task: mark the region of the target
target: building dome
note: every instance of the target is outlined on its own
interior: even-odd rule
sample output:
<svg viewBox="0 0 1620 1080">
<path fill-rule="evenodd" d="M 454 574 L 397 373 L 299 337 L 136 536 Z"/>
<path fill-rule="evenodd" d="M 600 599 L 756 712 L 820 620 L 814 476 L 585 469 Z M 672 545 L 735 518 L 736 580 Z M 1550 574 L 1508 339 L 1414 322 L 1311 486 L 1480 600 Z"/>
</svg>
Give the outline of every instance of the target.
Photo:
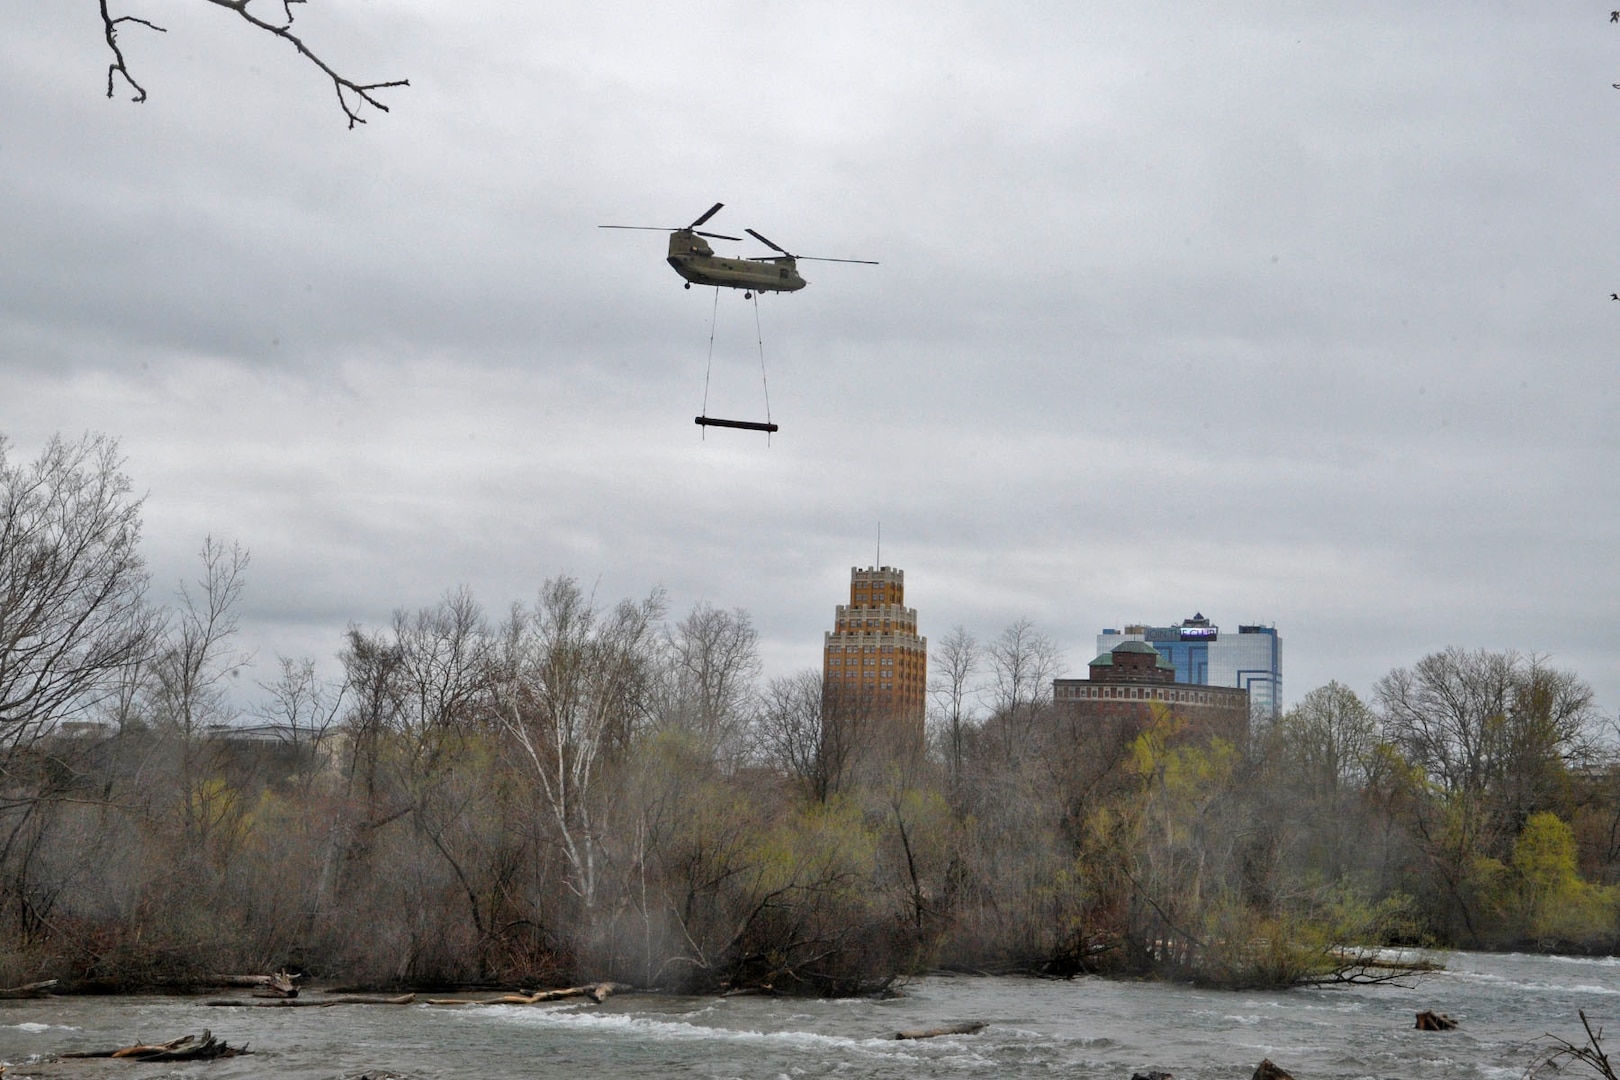
<svg viewBox="0 0 1620 1080">
<path fill-rule="evenodd" d="M 1153 658 L 1152 665 L 1155 669 L 1174 671 L 1174 666 L 1171 661 L 1151 645 L 1144 641 L 1125 641 L 1090 662 L 1089 667 L 1127 667 L 1140 670 L 1148 666 L 1149 662 L 1146 658 L 1149 654 Z M 1114 659 L 1119 654 L 1119 660 Z"/>
</svg>

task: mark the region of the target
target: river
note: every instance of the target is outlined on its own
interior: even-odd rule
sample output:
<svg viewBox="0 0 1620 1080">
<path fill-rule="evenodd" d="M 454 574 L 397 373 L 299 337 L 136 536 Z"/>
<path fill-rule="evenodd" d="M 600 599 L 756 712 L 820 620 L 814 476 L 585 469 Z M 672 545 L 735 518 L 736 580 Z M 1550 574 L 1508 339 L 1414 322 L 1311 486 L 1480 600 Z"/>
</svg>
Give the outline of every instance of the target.
<svg viewBox="0 0 1620 1080">
<path fill-rule="evenodd" d="M 840 1078 L 886 1080 L 1067 1077 L 1129 1080 L 1134 1071 L 1161 1070 L 1180 1078 L 1248 1078 L 1261 1058 L 1269 1058 L 1301 1080 L 1380 1077 L 1506 1080 L 1523 1076 L 1548 1032 L 1582 1042 L 1577 1009 L 1616 1032 L 1612 1048 L 1620 1052 L 1620 959 L 1450 953 L 1443 972 L 1395 985 L 1256 992 L 1220 992 L 1141 982 L 931 976 L 911 982 L 902 997 L 886 1000 L 788 1000 L 757 997 L 699 998 L 628 993 L 599 1005 L 563 1003 L 532 1006 L 349 1006 L 284 1009 L 203 1007 L 200 999 L 177 997 L 71 998 L 0 1002 L 0 1060 L 10 1064 L 4 1079 L 201 1077 L 324 1080 L 390 1073 L 414 1080 L 552 1078 Z M 253 1054 L 228 1060 L 170 1065 L 51 1059 L 55 1053 L 162 1041 L 206 1029 L 234 1045 L 247 1043 Z M 894 1031 L 983 1020 L 982 1033 L 918 1041 L 894 1041 Z M 1432 1007 L 1460 1021 L 1456 1031 L 1426 1034 L 1413 1029 L 1415 1012 Z"/>
</svg>

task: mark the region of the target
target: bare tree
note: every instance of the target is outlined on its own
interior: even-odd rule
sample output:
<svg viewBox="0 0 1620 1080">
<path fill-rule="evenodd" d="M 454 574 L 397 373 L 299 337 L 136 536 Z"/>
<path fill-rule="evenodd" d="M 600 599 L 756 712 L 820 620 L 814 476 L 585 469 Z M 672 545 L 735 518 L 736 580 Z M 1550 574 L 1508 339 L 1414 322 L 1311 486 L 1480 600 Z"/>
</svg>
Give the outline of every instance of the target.
<svg viewBox="0 0 1620 1080">
<path fill-rule="evenodd" d="M 987 649 L 990 662 L 993 720 L 1002 729 L 1004 750 L 1011 760 L 1030 747 L 1036 719 L 1051 700 L 1053 680 L 1063 674 L 1062 651 L 1026 617 L 1006 627 Z"/>
<path fill-rule="evenodd" d="M 771 680 L 764 693 L 755 722 L 758 750 L 767 763 L 802 783 L 809 798 L 823 803 L 844 786 L 869 751 L 892 751 L 897 748 L 876 746 L 879 729 L 873 693 L 863 689 L 847 689 L 826 680 L 814 669 L 804 669 L 796 674 Z"/>
<path fill-rule="evenodd" d="M 1555 670 L 1542 655 L 1530 654 L 1524 657 L 1514 686 L 1499 752 L 1498 783 L 1502 799 L 1514 821 L 1522 823 L 1531 813 L 1548 808 L 1559 795 L 1567 770 L 1592 764 L 1604 754 L 1599 735 L 1602 722 L 1591 686 L 1572 672 Z"/>
<path fill-rule="evenodd" d="M 664 648 L 668 665 L 668 682 L 666 690 L 666 720 L 696 734 L 710 751 L 733 757 L 741 752 L 741 742 L 761 665 L 758 654 L 758 636 L 746 611 L 739 608 L 728 612 L 700 602 L 687 617 L 664 632 Z"/>
<path fill-rule="evenodd" d="M 393 645 L 397 659 L 395 675 L 399 692 L 394 722 L 398 729 L 427 752 L 437 744 L 425 737 L 437 731 L 464 729 L 478 722 L 485 709 L 487 679 L 493 644 L 481 606 L 465 587 L 448 594 L 439 604 L 411 615 L 401 611 L 394 614 Z"/>
<path fill-rule="evenodd" d="M 276 6 L 283 7 L 280 20 L 261 18 L 250 6 L 255 0 L 205 0 L 233 12 L 252 27 L 288 42 L 293 48 L 331 80 L 339 104 L 347 118 L 350 129 L 367 121 L 359 113 L 367 105 L 383 112 L 390 111 L 375 95 L 376 91 L 409 85 L 408 79 L 361 83 L 341 74 L 315 53 L 293 29 L 292 5 L 308 0 L 262 0 L 263 6 L 272 9 Z M 146 100 L 147 92 L 131 73 L 118 40 L 120 26 L 137 25 L 161 33 L 168 31 L 150 20 L 131 15 L 113 15 L 106 0 L 99 1 L 105 39 L 113 58 L 109 65 L 107 79 L 107 97 L 112 98 L 120 79 L 133 93 L 132 100 L 138 103 Z"/>
<path fill-rule="evenodd" d="M 605 754 L 628 743 L 642 716 L 651 676 L 654 627 L 663 610 L 663 593 L 655 591 L 639 604 L 624 600 L 604 616 L 572 577 L 560 577 L 546 582 L 532 610 L 515 607 L 504 631 L 497 693 L 498 715 L 536 779 L 552 826 L 570 869 L 568 885 L 588 913 L 596 906 L 602 851 L 602 830 L 595 787 Z"/>
<path fill-rule="evenodd" d="M 180 605 L 164 626 L 147 688 L 150 710 L 157 727 L 178 741 L 183 833 L 187 841 L 201 845 L 218 826 L 241 811 L 233 796 L 203 782 L 200 740 L 210 727 L 223 726 L 235 718 L 227 684 L 251 661 L 232 644 L 238 629 L 237 606 L 244 586 L 249 554 L 234 542 L 228 547 L 209 536 L 199 553 L 203 575 L 194 583 L 180 582 Z"/>
<path fill-rule="evenodd" d="M 802 782 L 811 797 L 823 797 L 827 786 L 822 773 L 821 738 L 823 710 L 823 679 L 821 673 L 812 669 L 805 669 L 791 675 L 771 679 L 764 690 L 755 723 L 755 740 L 760 754 L 767 764 Z"/>
<path fill-rule="evenodd" d="M 255 710 L 255 715 L 269 725 L 274 736 L 292 749 L 299 772 L 308 780 L 320 769 L 322 752 L 344 703 L 344 686 L 329 686 L 318 676 L 313 659 L 305 658 L 296 661 L 286 656 L 277 656 L 279 675 L 275 682 L 258 684 L 267 696 Z"/>
<path fill-rule="evenodd" d="M 969 700 L 976 691 L 975 680 L 984 658 L 984 649 L 975 636 L 959 623 L 943 639 L 936 642 L 929 659 L 929 688 L 942 731 L 950 774 L 953 780 L 960 780 L 964 754 L 964 728 L 972 722 Z"/>
<path fill-rule="evenodd" d="M 392 729 L 403 706 L 397 672 L 401 664 L 401 651 L 385 632 L 368 632 L 351 624 L 345 636 L 346 644 L 339 656 L 345 672 L 344 692 L 350 702 L 342 722 L 346 744 L 343 768 L 348 794 L 355 795 L 357 786 L 374 818 L 381 787 L 380 768 L 386 734 Z"/>
<path fill-rule="evenodd" d="M 60 722 L 91 715 L 150 652 L 153 616 L 143 601 L 148 577 L 138 550 L 141 500 L 132 497 L 115 441 L 92 435 L 71 443 L 54 436 L 36 462 L 17 466 L 6 460 L 7 440 L 0 435 L 0 769 L 5 751 L 27 743 Z"/>
<path fill-rule="evenodd" d="M 1307 864 L 1320 867 L 1330 880 L 1339 880 L 1354 863 L 1368 864 L 1376 847 L 1368 833 L 1375 823 L 1362 796 L 1380 762 L 1377 717 L 1349 687 L 1333 681 L 1308 693 L 1277 720 L 1265 738 L 1256 740 L 1249 759 L 1256 769 L 1278 768 L 1278 784 L 1262 784 L 1251 794 L 1257 809 L 1252 835 L 1257 838 L 1269 835 L 1276 839 L 1275 850 L 1282 851 L 1287 839 Z"/>
<path fill-rule="evenodd" d="M 880 713 L 876 693 L 868 686 L 845 686 L 829 680 L 823 688 L 819 750 L 822 787 L 816 796 L 822 801 L 849 785 L 856 777 L 887 766 L 891 761 L 920 753 L 921 749 L 899 735 L 887 715 Z"/>
<path fill-rule="evenodd" d="M 1508 859 L 1514 839 L 1534 812 L 1557 809 L 1570 766 L 1584 762 L 1597 720 L 1590 688 L 1574 675 L 1551 670 L 1543 658 L 1515 653 L 1452 648 L 1425 657 L 1410 669 L 1393 670 L 1375 688 L 1384 735 L 1402 752 L 1409 775 L 1392 769 L 1382 792 L 1392 814 L 1400 821 L 1427 861 L 1442 912 L 1463 941 L 1480 942 L 1487 924 L 1479 869 L 1483 859 Z"/>
<path fill-rule="evenodd" d="M 1576 761 L 1587 751 L 1598 719 L 1590 687 L 1573 674 L 1550 669 L 1544 657 L 1509 652 L 1469 651 L 1453 647 L 1422 659 L 1410 669 L 1398 669 L 1381 679 L 1375 689 L 1385 732 L 1412 762 L 1449 793 L 1478 793 L 1513 786 L 1515 804 L 1525 810 L 1525 788 L 1538 786 L 1537 776 L 1547 769 Z"/>
<path fill-rule="evenodd" d="M 203 574 L 195 583 L 180 582 L 179 591 L 180 606 L 165 626 L 153 667 L 152 697 L 155 716 L 187 738 L 193 738 L 211 724 L 222 724 L 234 718 L 226 683 L 251 661 L 231 643 L 238 630 L 237 608 L 245 583 L 244 574 L 250 554 L 234 541 L 229 547 L 209 536 L 199 553 Z"/>
<path fill-rule="evenodd" d="M 1356 789 L 1365 783 L 1378 738 L 1376 717 L 1351 689 L 1335 681 L 1311 691 L 1283 716 L 1279 724 L 1290 762 L 1303 773 L 1301 778 L 1308 789 L 1324 793 Z"/>
<path fill-rule="evenodd" d="M 89 871 L 90 860 L 78 857 L 63 825 L 78 801 L 96 798 L 84 764 L 105 742 L 98 735 L 69 735 L 66 724 L 119 713 L 125 687 L 134 686 L 151 646 L 153 619 L 144 599 L 148 576 L 138 554 L 140 500 L 131 496 L 114 440 L 88 435 L 73 443 L 54 436 L 36 460 L 25 464 L 8 461 L 9 442 L 0 435 L 0 922 L 6 942 L 22 945 L 52 932 L 53 911 L 73 878 Z"/>
</svg>

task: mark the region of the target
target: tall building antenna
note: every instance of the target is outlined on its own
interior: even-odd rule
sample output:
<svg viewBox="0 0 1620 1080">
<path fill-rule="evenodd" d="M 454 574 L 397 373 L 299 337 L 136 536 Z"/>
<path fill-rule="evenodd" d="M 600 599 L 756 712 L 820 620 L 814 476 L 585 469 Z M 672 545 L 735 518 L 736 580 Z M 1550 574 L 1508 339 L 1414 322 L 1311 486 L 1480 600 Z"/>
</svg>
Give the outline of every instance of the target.
<svg viewBox="0 0 1620 1080">
<path fill-rule="evenodd" d="M 881 566 L 881 519 L 877 523 L 876 563 L 873 565 Z"/>
</svg>

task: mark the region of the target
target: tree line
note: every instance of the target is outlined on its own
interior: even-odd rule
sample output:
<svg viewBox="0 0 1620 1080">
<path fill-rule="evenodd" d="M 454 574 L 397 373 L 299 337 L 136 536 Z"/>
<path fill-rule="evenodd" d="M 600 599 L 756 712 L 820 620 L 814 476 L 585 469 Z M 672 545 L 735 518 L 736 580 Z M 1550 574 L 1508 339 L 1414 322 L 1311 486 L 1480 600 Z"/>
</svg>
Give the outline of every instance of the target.
<svg viewBox="0 0 1620 1080">
<path fill-rule="evenodd" d="M 240 546 L 205 539 L 193 579 L 158 604 L 139 550 L 140 508 L 111 439 L 53 440 L 33 462 L 12 462 L 0 443 L 0 987 L 50 977 L 86 988 L 180 986 L 226 970 L 291 970 L 368 985 L 537 984 L 607 979 L 690 992 L 749 989 L 825 994 L 867 993 L 920 970 L 1149 974 L 1236 987 L 1367 975 L 1362 948 L 1392 943 L 1614 950 L 1620 934 L 1620 781 L 1589 686 L 1536 655 L 1447 649 L 1387 674 L 1365 701 L 1337 682 L 1312 691 L 1280 717 L 1257 717 L 1244 745 L 1198 736 L 1169 708 L 1130 724 L 1088 725 L 1051 699 L 1061 651 L 1027 620 L 983 643 L 958 626 L 933 646 L 928 740 L 921 745 L 868 699 L 826 688 L 817 670 L 766 678 L 749 613 L 700 604 L 677 617 L 661 592 L 609 602 L 565 575 L 541 583 L 533 599 L 492 613 L 464 589 L 377 627 L 352 626 L 337 645 L 342 676 L 323 680 L 312 660 L 278 657 L 247 714 L 233 693 L 247 664 L 235 641 L 251 560 Z"/>
</svg>

